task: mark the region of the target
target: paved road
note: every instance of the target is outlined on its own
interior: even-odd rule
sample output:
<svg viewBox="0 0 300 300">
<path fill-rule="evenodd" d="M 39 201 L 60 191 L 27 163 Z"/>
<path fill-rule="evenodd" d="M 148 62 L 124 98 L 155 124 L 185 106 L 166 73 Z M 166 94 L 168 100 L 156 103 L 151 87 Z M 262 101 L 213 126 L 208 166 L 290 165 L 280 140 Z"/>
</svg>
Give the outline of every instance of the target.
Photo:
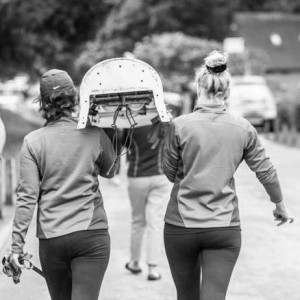
<svg viewBox="0 0 300 300">
<path fill-rule="evenodd" d="M 272 212 L 273 204 L 269 202 L 265 192 L 254 176 L 243 163 L 236 176 L 242 222 L 243 240 L 242 250 L 232 278 L 228 293 L 227 300 L 275 300 L 280 299 L 299 300 L 300 258 L 300 229 L 299 225 L 300 215 L 300 181 L 300 150 L 277 145 L 264 140 L 269 154 L 277 168 L 286 200 L 298 222 L 278 228 L 273 221 Z M 112 252 L 109 266 L 104 281 L 99 300 L 175 300 L 176 295 L 164 253 L 161 268 L 163 279 L 157 282 L 147 282 L 146 265 L 143 266 L 145 270 L 141 275 L 132 275 L 124 268 L 129 256 L 128 243 L 129 239 L 130 209 L 126 188 L 126 178 L 123 173 L 121 186 L 115 187 L 106 180 L 101 180 L 101 186 L 104 195 L 105 205 L 109 219 L 110 231 L 112 239 Z M 0 274 L 0 300 L 19 300 L 50 299 L 43 279 L 31 271 L 25 271 L 21 283 L 16 286 L 2 274 Z M 27 240 L 27 251 L 34 254 L 34 261 L 38 265 L 37 241 L 34 237 L 34 226 L 31 226 Z"/>
</svg>

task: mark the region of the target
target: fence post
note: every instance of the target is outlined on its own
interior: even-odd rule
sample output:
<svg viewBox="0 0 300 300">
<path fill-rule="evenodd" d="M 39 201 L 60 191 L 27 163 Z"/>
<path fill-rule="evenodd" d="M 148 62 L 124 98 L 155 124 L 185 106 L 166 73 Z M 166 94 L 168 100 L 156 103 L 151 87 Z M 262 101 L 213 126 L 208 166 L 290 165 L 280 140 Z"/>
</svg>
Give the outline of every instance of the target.
<svg viewBox="0 0 300 300">
<path fill-rule="evenodd" d="M 276 120 L 275 118 L 273 125 L 274 123 L 274 127 L 273 130 L 274 128 L 275 141 L 279 142 L 277 141 L 279 141 L 280 131 L 280 126 L 278 118 Z"/>
<path fill-rule="evenodd" d="M 282 129 L 280 133 L 280 142 L 286 145 L 290 144 L 289 143 L 289 137 L 290 135 L 288 126 L 285 123 L 282 127 Z"/>
<path fill-rule="evenodd" d="M 2 219 L 3 215 L 2 211 L 4 202 L 5 202 L 6 198 L 6 161 L 4 157 L 0 157 L 0 219 Z"/>
<path fill-rule="evenodd" d="M 293 126 L 290 131 L 290 145 L 292 146 L 296 146 L 297 142 L 297 132 L 295 127 Z"/>
<path fill-rule="evenodd" d="M 9 191 L 8 189 L 9 193 L 8 197 L 6 197 L 6 201 L 5 204 L 8 205 L 12 205 L 15 203 L 16 199 L 16 187 L 17 183 L 16 168 L 16 162 L 15 158 L 10 158 L 9 163 Z M 7 177 L 8 179 L 8 176 Z"/>
</svg>

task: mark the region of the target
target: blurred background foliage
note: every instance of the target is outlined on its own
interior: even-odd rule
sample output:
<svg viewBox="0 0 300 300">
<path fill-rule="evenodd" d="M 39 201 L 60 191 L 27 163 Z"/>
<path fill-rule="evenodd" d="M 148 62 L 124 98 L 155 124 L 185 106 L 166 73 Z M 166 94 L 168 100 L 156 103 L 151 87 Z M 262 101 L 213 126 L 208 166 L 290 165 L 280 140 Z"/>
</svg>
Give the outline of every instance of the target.
<svg viewBox="0 0 300 300">
<path fill-rule="evenodd" d="M 149 37 L 144 37 L 142 41 L 138 43 L 136 43 L 133 52 L 134 56 L 148 63 L 156 69 L 160 71 L 166 89 L 180 92 L 182 87 L 183 87 L 191 81 L 191 76 L 193 76 L 195 68 L 201 65 L 206 55 L 214 50 L 222 50 L 222 44 L 216 41 L 198 38 L 186 35 L 180 32 L 175 32 L 173 33 L 168 33 L 156 34 Z"/>
<path fill-rule="evenodd" d="M 200 65 L 204 56 L 213 49 L 220 49 L 222 41 L 229 31 L 234 12 L 239 11 L 259 11 L 300 12 L 300 0 L 183 0 L 179 1 L 171 0 L 91 0 L 87 1 L 75 0 L 0 0 L 0 65 L 0 78 L 10 78 L 19 73 L 29 74 L 32 79 L 36 78 L 49 68 L 59 68 L 64 69 L 70 73 L 78 84 L 86 70 L 103 59 L 121 56 L 128 51 L 152 64 L 162 75 L 169 86 L 172 82 L 183 84 L 193 75 L 191 71 Z M 266 55 L 253 49 L 248 54 L 251 67 L 258 73 L 263 72 Z M 231 71 L 239 74 L 245 66 L 245 58 L 241 55 L 231 61 Z"/>
<path fill-rule="evenodd" d="M 267 53 L 259 49 L 251 48 L 253 49 L 248 49 L 246 53 L 240 54 L 242 53 L 231 53 L 229 57 L 228 64 L 228 65 L 230 69 L 230 73 L 233 75 L 238 75 L 251 74 L 260 75 L 264 74 L 265 71 L 268 64 L 268 60 L 269 60 Z"/>
<path fill-rule="evenodd" d="M 105 59 L 126 55 L 144 60 L 156 69 L 161 75 L 165 90 L 185 95 L 194 93 L 192 84 L 195 70 L 203 63 L 203 58 L 214 49 L 222 50 L 222 41 L 234 31 L 234 15 L 238 12 L 254 12 L 300 13 L 300 0 L 129 0 L 0 0 L 0 85 L 11 81 L 10 87 L 14 84 L 13 78 L 23 77 L 31 79 L 24 89 L 24 100 L 34 99 L 38 92 L 38 78 L 48 69 L 57 68 L 66 70 L 72 77 L 76 85 L 79 85 L 84 74 L 93 65 Z M 268 53 L 261 50 L 248 48 L 243 54 L 230 54 L 228 64 L 231 75 L 240 75 L 249 73 L 259 75 L 263 74 L 276 97 L 279 123 L 281 127 L 296 128 L 300 133 L 300 91 L 299 74 L 266 74 L 265 70 L 269 62 Z"/>
<path fill-rule="evenodd" d="M 33 76 L 38 76 L 50 67 L 54 67 L 67 69 L 72 73 L 76 72 L 73 67 L 75 58 L 77 57 L 81 50 L 82 45 L 88 40 L 93 39 L 99 27 L 101 27 L 105 18 L 114 5 L 114 1 L 98 0 L 91 0 L 87 1 L 75 0 L 68 0 L 64 1 L 54 0 L 14 0 L 6 1 L 0 0 L 0 37 L 1 41 L 0 48 L 1 77 L 11 77 L 17 73 L 23 72 Z"/>
</svg>

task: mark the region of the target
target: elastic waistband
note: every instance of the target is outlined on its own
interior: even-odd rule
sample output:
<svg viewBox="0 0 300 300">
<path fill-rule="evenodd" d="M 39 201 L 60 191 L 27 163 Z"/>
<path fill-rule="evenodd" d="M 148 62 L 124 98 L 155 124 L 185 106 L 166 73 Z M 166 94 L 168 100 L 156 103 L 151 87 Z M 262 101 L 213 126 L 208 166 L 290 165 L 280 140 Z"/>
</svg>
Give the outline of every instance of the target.
<svg viewBox="0 0 300 300">
<path fill-rule="evenodd" d="M 179 234 L 177 235 L 184 234 L 202 233 L 206 232 L 219 231 L 236 230 L 241 231 L 241 227 L 239 226 L 230 226 L 220 227 L 200 228 L 189 228 L 185 227 L 177 226 L 167 223 L 165 223 L 164 230 L 165 233 L 170 234 Z"/>
<path fill-rule="evenodd" d="M 85 236 L 96 235 L 108 234 L 108 228 L 99 229 L 95 229 L 81 230 L 72 232 L 64 235 L 60 235 L 55 237 L 49 238 L 38 238 L 42 241 L 43 240 L 57 239 L 65 237 L 85 235 Z"/>
</svg>

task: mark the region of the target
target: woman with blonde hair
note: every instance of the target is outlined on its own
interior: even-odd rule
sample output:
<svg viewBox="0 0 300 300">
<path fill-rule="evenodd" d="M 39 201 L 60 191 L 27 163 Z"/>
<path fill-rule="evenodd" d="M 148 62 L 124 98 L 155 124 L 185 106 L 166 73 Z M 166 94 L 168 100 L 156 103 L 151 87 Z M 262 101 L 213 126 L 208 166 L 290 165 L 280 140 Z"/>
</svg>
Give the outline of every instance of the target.
<svg viewBox="0 0 300 300">
<path fill-rule="evenodd" d="M 164 172 L 170 181 L 174 183 L 165 217 L 164 239 L 166 252 L 173 278 L 177 291 L 177 300 L 224 300 L 225 298 L 231 275 L 239 254 L 241 245 L 241 234 L 238 201 L 235 188 L 234 174 L 240 163 L 244 160 L 263 185 L 271 200 L 275 204 L 274 215 L 280 225 L 293 220 L 285 206 L 276 171 L 266 154 L 255 129 L 248 121 L 227 111 L 226 101 L 230 92 L 230 75 L 227 69 L 227 57 L 222 53 L 214 51 L 206 58 L 204 64 L 196 71 L 196 80 L 198 95 L 198 100 L 194 112 L 174 119 L 169 134 L 166 138 L 163 161 Z"/>
</svg>

